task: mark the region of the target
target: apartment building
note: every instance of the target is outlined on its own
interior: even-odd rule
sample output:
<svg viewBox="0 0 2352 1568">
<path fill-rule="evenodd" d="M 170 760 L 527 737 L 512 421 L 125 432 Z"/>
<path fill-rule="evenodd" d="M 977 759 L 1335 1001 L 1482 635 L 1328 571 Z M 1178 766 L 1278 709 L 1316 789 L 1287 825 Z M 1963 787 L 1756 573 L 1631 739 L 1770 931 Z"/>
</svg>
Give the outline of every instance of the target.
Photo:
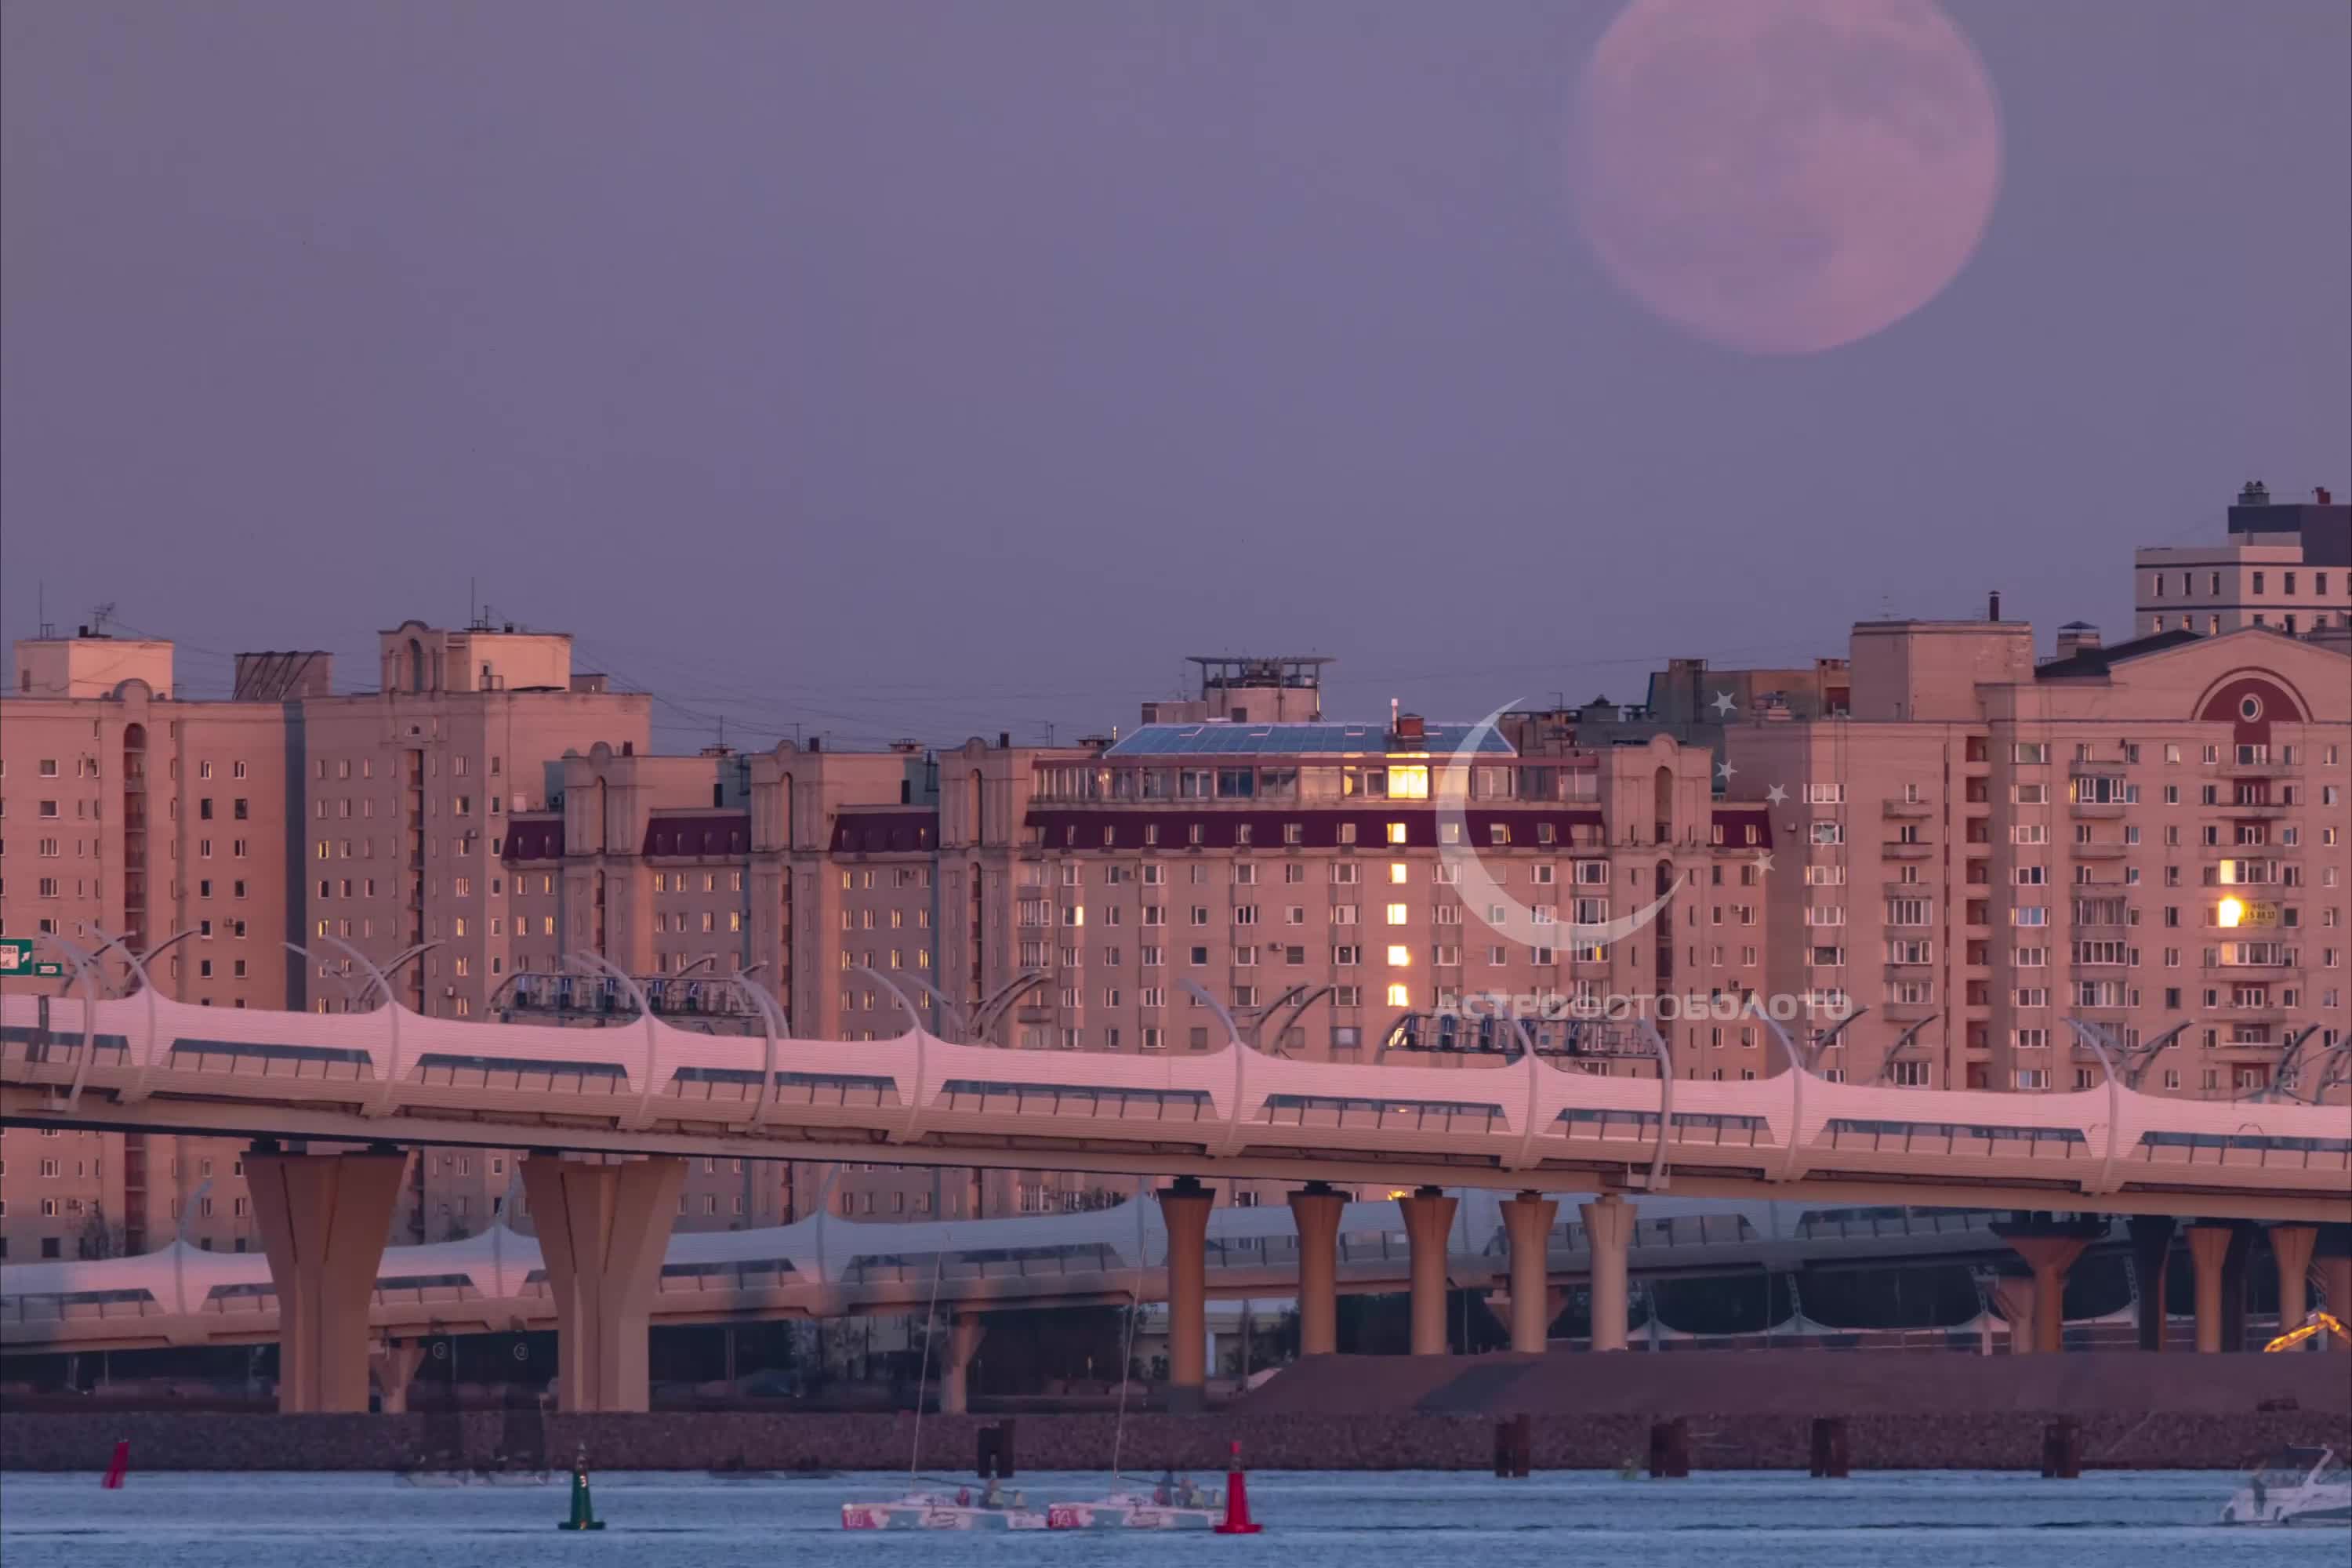
<svg viewBox="0 0 2352 1568">
<path fill-rule="evenodd" d="M 513 963 L 500 845 L 509 815 L 545 807 L 564 754 L 605 742 L 630 752 L 645 748 L 649 700 L 572 670 L 569 637 L 483 625 L 451 631 L 412 621 L 380 635 L 380 688 L 337 694 L 330 656 L 316 651 L 240 655 L 231 700 L 189 701 L 175 696 L 171 644 L 93 634 L 20 641 L 16 680 L 0 713 L 0 926 L 9 934 L 51 934 L 89 949 L 121 936 L 103 970 L 108 984 L 132 984 L 124 953 L 146 953 L 160 993 L 203 1005 L 362 1010 L 375 1004 L 363 959 L 387 968 L 405 1006 L 437 1016 L 478 1016 Z M 234 1248 L 253 1237 L 233 1142 L 109 1140 L 116 1157 L 75 1162 L 121 1187 L 111 1202 L 98 1189 L 14 1194 L 5 1221 L 57 1219 L 30 1240 L 37 1250 L 101 1209 L 123 1247 L 156 1246 L 179 1224 L 197 1244 Z M 416 1162 L 403 1225 L 409 1240 L 478 1230 L 512 1184 L 509 1157 L 448 1152 Z"/>
<path fill-rule="evenodd" d="M 2145 1089 L 2197 1097 L 2249 1092 L 2269 1084 L 2285 1045 L 2305 1031 L 2323 1048 L 2345 1036 L 2352 771 L 2352 659 L 2337 648 L 2260 627 L 2207 637 L 2178 628 L 2105 647 L 2088 626 L 2071 627 L 2061 658 L 2036 663 L 2031 626 L 1997 621 L 1863 623 L 1851 637 L 1852 714 L 1807 721 L 1768 710 L 1726 728 L 1733 795 L 1769 809 L 1780 849 L 1768 887 L 1769 990 L 1844 990 L 1873 1011 L 1846 1028 L 1822 1058 L 1826 1071 L 1853 1080 L 1948 1087 L 2066 1090 L 2101 1081 L 2096 1058 L 2074 1040 L 2069 1017 L 2095 1023 L 2130 1056 Z"/>
<path fill-rule="evenodd" d="M 0 700 L 0 935 L 52 939 L 45 957 L 97 954 L 91 976 L 100 987 L 126 991 L 137 983 L 128 954 L 141 954 L 159 993 L 197 1006 L 282 1007 L 289 994 L 288 894 L 284 867 L 285 730 L 277 703 L 178 701 L 172 644 L 79 628 L 73 637 L 44 636 L 17 642 L 16 678 Z M 235 1170 L 243 1144 L 228 1140 L 16 1129 L 0 1131 L 0 1258 L 101 1256 L 158 1246 L 181 1229 L 200 1244 L 233 1249 L 251 1238 L 251 1215 Z"/>
<path fill-rule="evenodd" d="M 2139 549 L 2134 556 L 2134 629 L 2140 637 L 2183 629 L 2212 637 L 2251 626 L 2278 630 L 2293 636 L 2352 627 L 2352 508 L 2317 489 L 2309 502 L 2273 501 L 2265 485 L 2250 482 L 2228 511 L 2225 536 L 2216 543 Z"/>
</svg>

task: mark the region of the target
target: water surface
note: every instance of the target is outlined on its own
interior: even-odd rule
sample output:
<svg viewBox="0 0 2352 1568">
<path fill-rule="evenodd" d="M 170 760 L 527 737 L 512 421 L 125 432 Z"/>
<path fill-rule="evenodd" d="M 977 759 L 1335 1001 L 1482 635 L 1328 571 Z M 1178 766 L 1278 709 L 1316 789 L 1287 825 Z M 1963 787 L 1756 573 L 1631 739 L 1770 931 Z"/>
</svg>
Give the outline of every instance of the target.
<svg viewBox="0 0 2352 1568">
<path fill-rule="evenodd" d="M 2238 1478 L 2221 1472 L 2095 1472 L 2073 1482 L 1975 1471 L 1880 1473 L 1832 1483 L 1787 1473 L 1711 1472 L 1675 1481 L 1625 1480 L 1591 1473 L 1553 1473 L 1514 1482 L 1456 1473 L 1257 1473 L 1250 1491 L 1265 1534 L 1246 1540 L 1184 1534 L 970 1534 L 842 1531 L 838 1502 L 903 1490 L 904 1474 L 821 1479 L 719 1480 L 698 1473 L 605 1473 L 593 1481 L 604 1533 L 581 1537 L 553 1528 L 568 1510 L 565 1487 L 415 1489 L 382 1475 L 133 1473 L 125 1490 L 106 1493 L 95 1475 L 0 1474 L 0 1559 L 10 1568 L 168 1564 L 174 1568 L 256 1568 L 324 1563 L 387 1568 L 626 1564 L 630 1568 L 779 1568 L 801 1564 L 1070 1563 L 1121 1568 L 1240 1557 L 1295 1568 L 1423 1568 L 1461 1562 L 1488 1568 L 1605 1563 L 1656 1568 L 1930 1568 L 2063 1563 L 2066 1568 L 2192 1568 L 2221 1563 L 2346 1568 L 2352 1548 L 2347 1531 L 2231 1530 L 2210 1524 Z M 1017 1480 L 1032 1503 L 1099 1493 L 1103 1477 L 1034 1474 Z"/>
</svg>

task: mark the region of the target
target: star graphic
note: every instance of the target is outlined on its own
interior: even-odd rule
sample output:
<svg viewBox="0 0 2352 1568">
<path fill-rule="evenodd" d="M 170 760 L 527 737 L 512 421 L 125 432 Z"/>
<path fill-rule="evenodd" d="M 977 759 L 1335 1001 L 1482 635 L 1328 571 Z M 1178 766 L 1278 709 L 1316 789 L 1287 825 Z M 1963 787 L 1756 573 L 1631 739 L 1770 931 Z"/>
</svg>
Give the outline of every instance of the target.
<svg viewBox="0 0 2352 1568">
<path fill-rule="evenodd" d="M 1759 864 L 1764 874 L 1769 874 L 1774 868 L 1775 857 L 1774 852 L 1767 851 L 1760 857 Z"/>
<path fill-rule="evenodd" d="M 1739 770 L 1727 761 L 1717 765 L 1717 773 L 1718 777 L 1727 781 Z"/>
<path fill-rule="evenodd" d="M 1768 790 L 1768 801 L 1773 805 L 1785 804 L 1788 798 L 1787 791 L 1778 784 L 1773 784 Z"/>
<path fill-rule="evenodd" d="M 1719 691 L 1711 705 L 1719 716 L 1727 715 L 1736 710 L 1737 704 L 1729 691 Z"/>
</svg>

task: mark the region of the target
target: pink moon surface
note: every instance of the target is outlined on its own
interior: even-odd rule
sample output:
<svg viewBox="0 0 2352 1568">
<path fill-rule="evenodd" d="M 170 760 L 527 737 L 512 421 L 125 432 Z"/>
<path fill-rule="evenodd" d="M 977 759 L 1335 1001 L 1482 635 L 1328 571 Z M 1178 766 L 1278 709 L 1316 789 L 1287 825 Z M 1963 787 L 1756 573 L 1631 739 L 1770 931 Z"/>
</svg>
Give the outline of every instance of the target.
<svg viewBox="0 0 2352 1568">
<path fill-rule="evenodd" d="M 1759 353 L 1808 353 L 1847 344 L 1883 330 L 1935 299 L 1966 265 L 1984 232 L 1999 190 L 2001 159 L 2000 115 L 1977 52 L 1931 0 L 1633 0 L 1605 32 L 1584 70 L 1570 137 L 1570 177 L 1587 240 L 1615 281 L 1651 310 L 1708 342 Z"/>
</svg>

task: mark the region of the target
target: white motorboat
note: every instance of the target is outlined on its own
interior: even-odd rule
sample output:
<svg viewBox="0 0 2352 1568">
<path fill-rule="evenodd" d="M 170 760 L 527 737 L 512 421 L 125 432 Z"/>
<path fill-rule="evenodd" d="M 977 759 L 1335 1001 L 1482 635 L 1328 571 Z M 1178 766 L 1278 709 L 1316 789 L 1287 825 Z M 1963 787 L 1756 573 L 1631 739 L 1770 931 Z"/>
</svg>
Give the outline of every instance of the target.
<svg viewBox="0 0 2352 1568">
<path fill-rule="evenodd" d="M 853 1530 L 916 1529 L 947 1531 L 1003 1531 L 1047 1529 L 1047 1515 L 1027 1508 L 1024 1492 L 994 1489 L 976 1495 L 968 1487 L 954 1493 L 912 1492 L 884 1501 L 852 1501 L 842 1504 L 843 1528 Z"/>
<path fill-rule="evenodd" d="M 1052 1530 L 1146 1529 L 1150 1530 L 1213 1529 L 1222 1521 L 1222 1489 L 1195 1488 L 1189 1482 L 1163 1481 L 1149 1492 L 1120 1491 L 1090 1500 L 1049 1503 L 1046 1512 L 1047 1527 Z"/>
<path fill-rule="evenodd" d="M 2352 1526 L 2352 1470 L 2328 1447 L 2288 1447 L 2256 1468 L 2222 1510 L 2221 1523 L 2251 1525 Z"/>
</svg>

